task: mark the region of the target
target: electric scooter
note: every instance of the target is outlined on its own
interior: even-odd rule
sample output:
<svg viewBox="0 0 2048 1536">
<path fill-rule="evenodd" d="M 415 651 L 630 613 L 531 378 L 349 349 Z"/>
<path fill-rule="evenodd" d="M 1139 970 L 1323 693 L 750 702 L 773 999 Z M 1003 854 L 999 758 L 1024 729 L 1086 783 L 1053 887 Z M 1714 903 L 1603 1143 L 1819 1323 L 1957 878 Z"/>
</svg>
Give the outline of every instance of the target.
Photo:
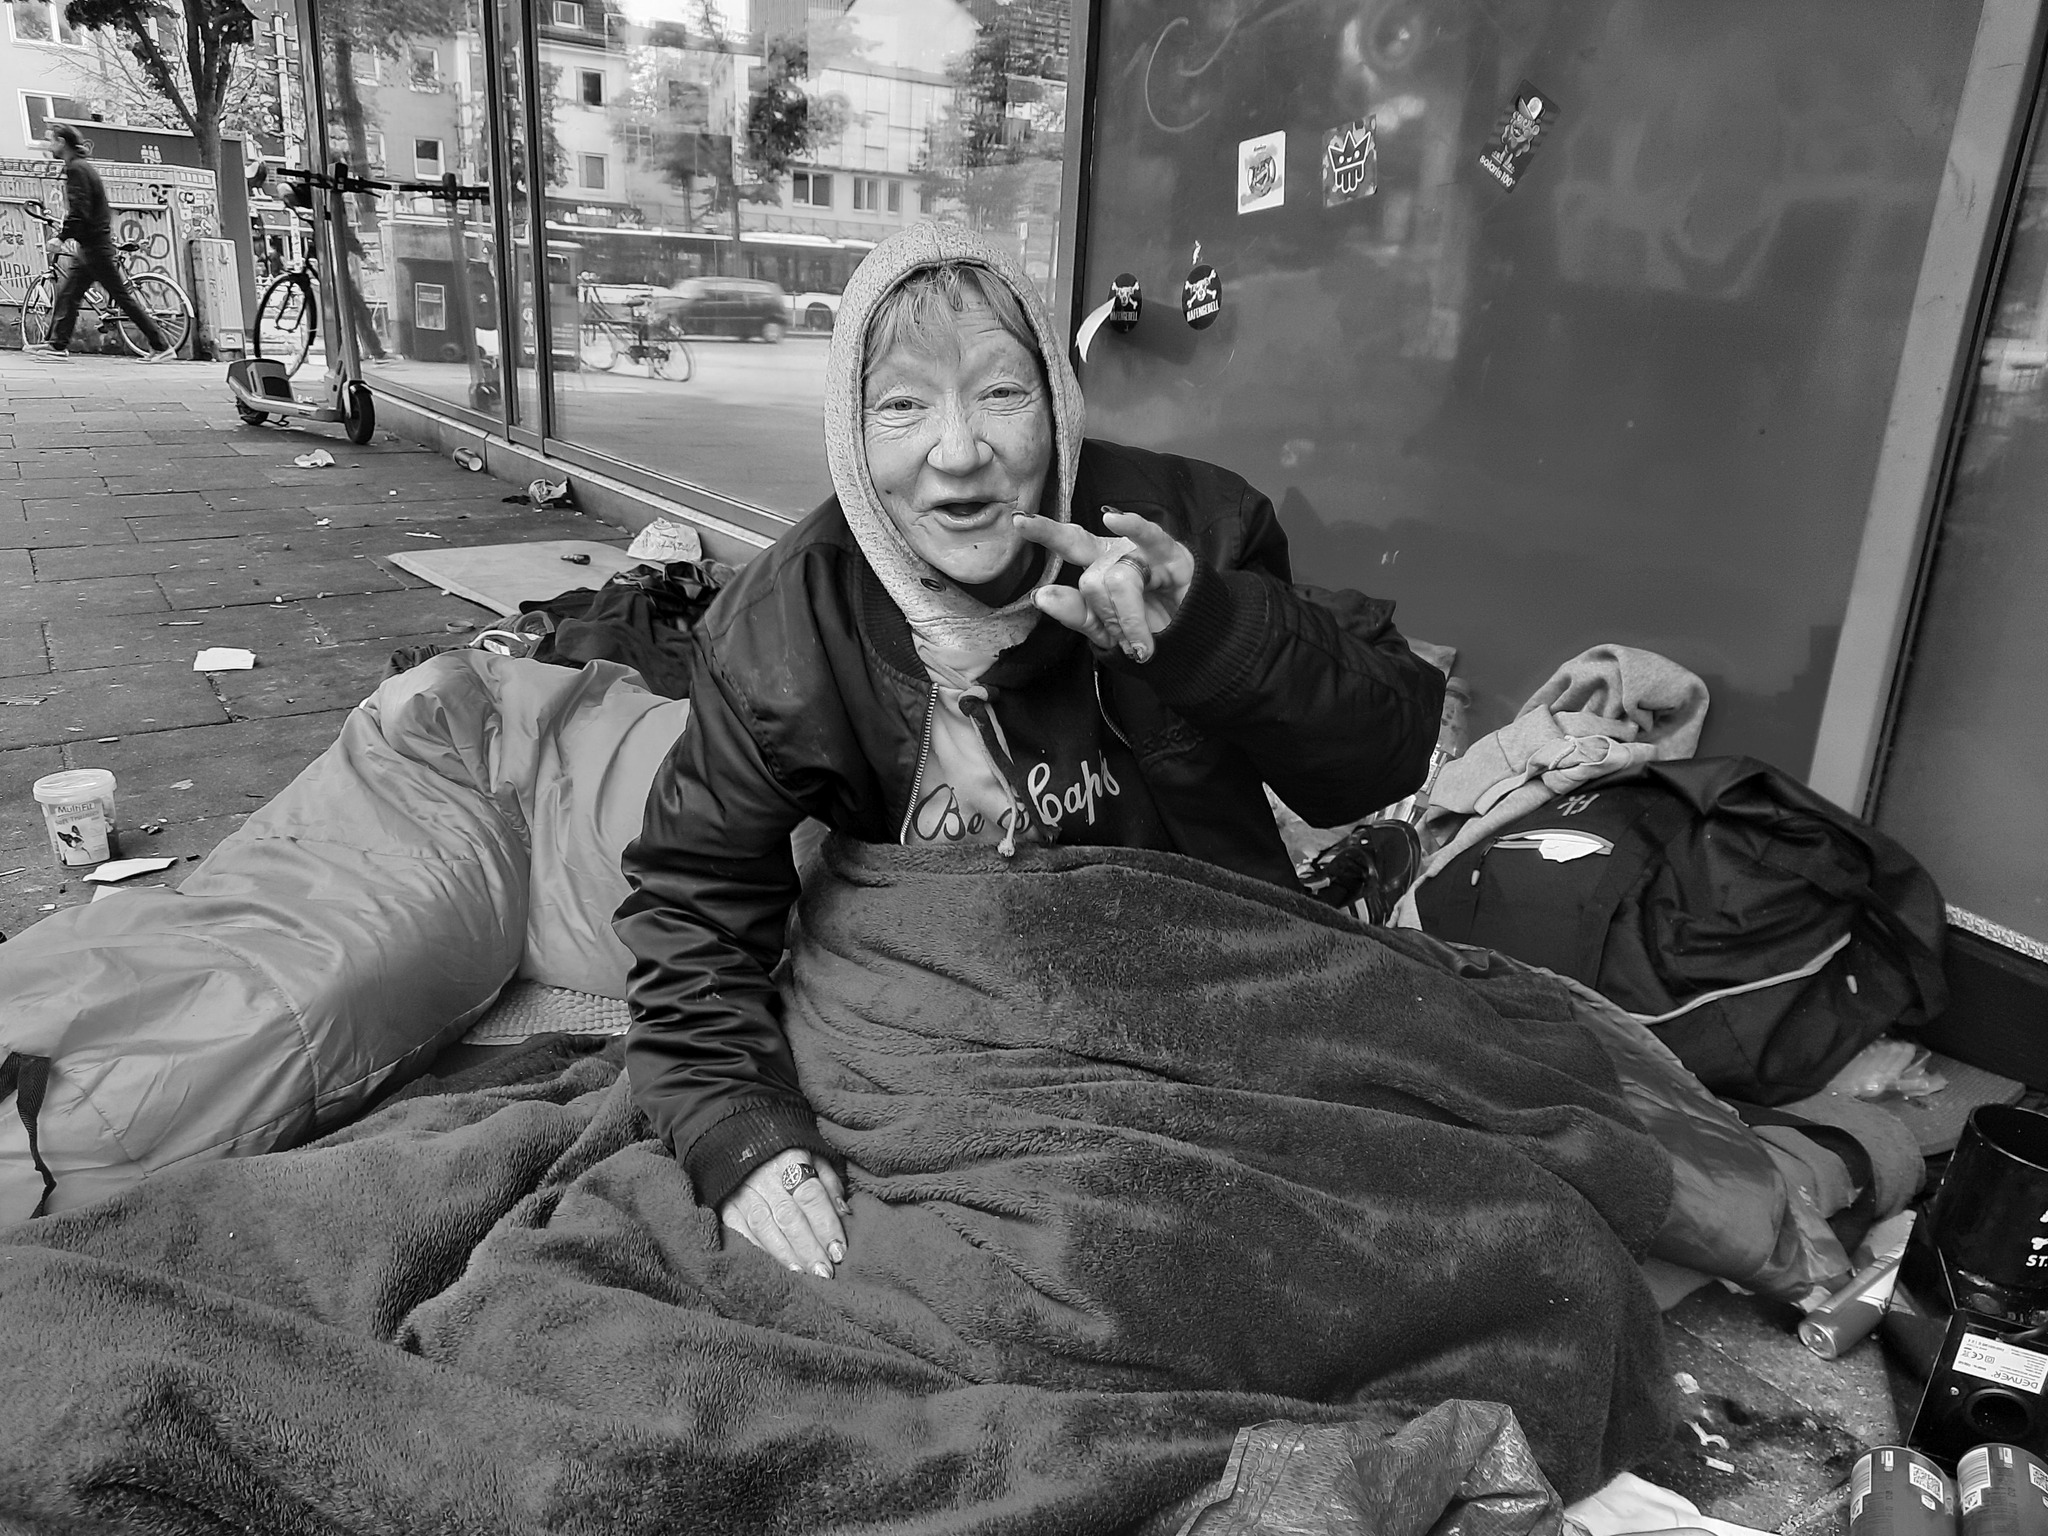
<svg viewBox="0 0 2048 1536">
<path fill-rule="evenodd" d="M 353 281 L 337 232 L 347 218 L 345 195 L 383 190 L 385 185 L 350 176 L 346 162 L 337 162 L 331 174 L 283 168 L 280 175 L 302 180 L 325 196 L 316 206 L 315 235 L 321 278 L 318 285 L 319 331 L 325 337 L 327 366 L 320 399 L 297 398 L 287 369 L 275 359 L 245 358 L 231 363 L 226 374 L 239 417 L 250 425 L 262 425 L 271 415 L 343 424 L 349 442 L 360 445 L 369 443 L 375 431 L 375 407 L 371 391 L 363 381 L 355 331 L 343 313 L 337 284 Z"/>
</svg>

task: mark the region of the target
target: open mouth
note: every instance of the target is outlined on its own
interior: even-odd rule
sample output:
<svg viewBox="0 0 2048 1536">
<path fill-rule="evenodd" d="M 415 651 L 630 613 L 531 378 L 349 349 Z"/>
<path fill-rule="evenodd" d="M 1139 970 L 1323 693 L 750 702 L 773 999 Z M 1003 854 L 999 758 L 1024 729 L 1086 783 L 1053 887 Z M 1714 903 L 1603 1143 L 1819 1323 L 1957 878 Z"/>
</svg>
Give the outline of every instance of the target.
<svg viewBox="0 0 2048 1536">
<path fill-rule="evenodd" d="M 931 508 L 931 515 L 948 528 L 958 531 L 974 530 L 992 525 L 1001 513 L 1003 504 L 995 501 L 955 501 L 936 504 Z"/>
</svg>

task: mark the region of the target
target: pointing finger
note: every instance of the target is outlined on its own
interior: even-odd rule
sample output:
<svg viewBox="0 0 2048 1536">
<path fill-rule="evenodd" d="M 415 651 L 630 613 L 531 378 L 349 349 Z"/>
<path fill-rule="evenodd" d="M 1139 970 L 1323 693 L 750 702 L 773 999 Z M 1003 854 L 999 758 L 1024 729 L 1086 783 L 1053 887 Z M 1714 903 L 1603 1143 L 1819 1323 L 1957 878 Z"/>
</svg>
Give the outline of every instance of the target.
<svg viewBox="0 0 2048 1536">
<path fill-rule="evenodd" d="M 1065 560 L 1083 566 L 1091 564 L 1099 555 L 1101 540 L 1076 524 L 1061 522 L 1039 515 L 1020 515 L 1013 519 L 1018 532 L 1026 540 L 1052 549 Z"/>
</svg>

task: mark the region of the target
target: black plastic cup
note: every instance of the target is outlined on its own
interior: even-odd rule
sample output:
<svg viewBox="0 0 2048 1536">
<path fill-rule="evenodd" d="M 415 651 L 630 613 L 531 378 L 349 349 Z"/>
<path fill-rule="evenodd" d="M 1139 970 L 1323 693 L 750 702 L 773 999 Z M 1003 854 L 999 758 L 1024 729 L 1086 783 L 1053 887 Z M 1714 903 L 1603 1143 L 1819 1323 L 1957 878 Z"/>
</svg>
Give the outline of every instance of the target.
<svg viewBox="0 0 2048 1536">
<path fill-rule="evenodd" d="M 2006 1106 L 1986 1105 L 1971 1112 L 1932 1207 L 1932 1241 L 1952 1269 L 1958 1303 L 1974 1310 L 2015 1315 L 2048 1306 L 2048 1115 Z"/>
</svg>

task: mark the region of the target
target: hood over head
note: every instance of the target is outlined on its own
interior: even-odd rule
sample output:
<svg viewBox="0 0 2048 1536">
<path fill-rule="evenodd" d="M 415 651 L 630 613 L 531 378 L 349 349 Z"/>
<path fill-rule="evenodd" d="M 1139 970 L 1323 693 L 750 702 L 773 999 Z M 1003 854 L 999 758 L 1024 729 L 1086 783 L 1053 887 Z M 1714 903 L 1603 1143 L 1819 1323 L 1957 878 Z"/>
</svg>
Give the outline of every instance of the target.
<svg viewBox="0 0 2048 1536">
<path fill-rule="evenodd" d="M 1054 431 L 1053 463 L 1040 512 L 1059 521 L 1067 521 L 1085 423 L 1085 406 L 1062 339 L 1037 291 L 998 246 L 959 226 L 924 220 L 890 237 L 866 256 L 844 292 L 829 349 L 825 389 L 825 435 L 829 467 L 841 508 L 860 548 L 921 642 L 944 651 L 990 657 L 1025 638 L 1040 618 L 1030 593 L 1053 578 L 1060 558 L 1048 549 L 1033 587 L 1002 609 L 990 608 L 919 557 L 892 520 L 875 492 L 868 468 L 862 419 L 862 391 L 869 323 L 882 299 L 918 271 L 951 264 L 973 267 L 1014 294 L 1030 322 L 1048 388 Z"/>
</svg>

